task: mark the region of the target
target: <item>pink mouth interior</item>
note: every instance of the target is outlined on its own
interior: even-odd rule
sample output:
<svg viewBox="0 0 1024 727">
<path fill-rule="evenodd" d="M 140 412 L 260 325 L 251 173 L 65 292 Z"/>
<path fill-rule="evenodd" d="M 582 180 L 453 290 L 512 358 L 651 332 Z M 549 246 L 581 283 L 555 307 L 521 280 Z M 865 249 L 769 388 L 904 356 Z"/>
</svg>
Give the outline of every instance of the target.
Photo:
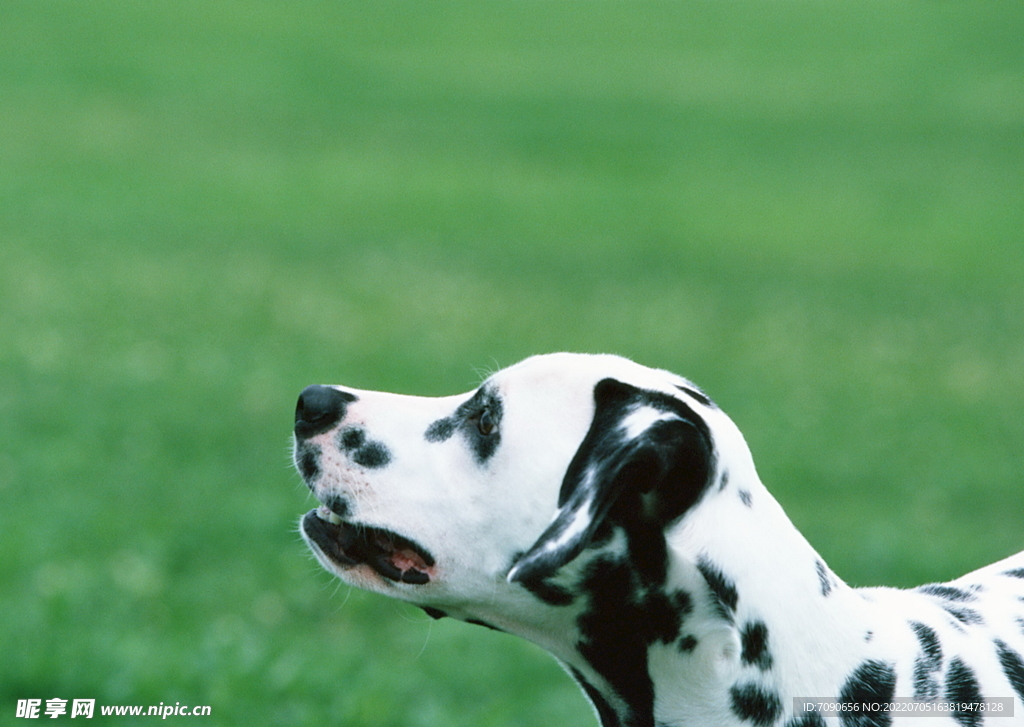
<svg viewBox="0 0 1024 727">
<path fill-rule="evenodd" d="M 330 512 L 325 506 L 306 514 L 302 526 L 307 536 L 316 543 L 321 551 L 334 562 L 344 567 L 366 564 L 387 580 L 416 585 L 426 584 L 430 581 L 435 560 L 427 551 L 409 539 L 385 529 L 343 522 L 335 523 L 330 522 Z"/>
</svg>

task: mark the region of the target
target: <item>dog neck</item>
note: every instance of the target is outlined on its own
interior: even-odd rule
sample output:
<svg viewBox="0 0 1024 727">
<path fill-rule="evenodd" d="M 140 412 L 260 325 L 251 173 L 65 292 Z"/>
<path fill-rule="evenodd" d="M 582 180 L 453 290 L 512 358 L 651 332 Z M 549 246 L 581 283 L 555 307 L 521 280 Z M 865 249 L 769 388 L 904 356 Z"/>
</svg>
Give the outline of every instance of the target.
<svg viewBox="0 0 1024 727">
<path fill-rule="evenodd" d="M 864 657 L 866 640 L 872 639 L 872 620 L 863 597 L 833 575 L 755 476 L 724 481 L 664 536 L 665 568 L 653 578 L 637 567 L 636 540 L 620 529 L 607 543 L 591 551 L 550 583 L 582 595 L 570 605 L 556 610 L 556 619 L 523 630 L 511 628 L 555 653 L 583 688 L 605 727 L 660 727 L 688 725 L 769 725 L 792 712 L 792 698 L 835 695 L 845 676 Z"/>
</svg>

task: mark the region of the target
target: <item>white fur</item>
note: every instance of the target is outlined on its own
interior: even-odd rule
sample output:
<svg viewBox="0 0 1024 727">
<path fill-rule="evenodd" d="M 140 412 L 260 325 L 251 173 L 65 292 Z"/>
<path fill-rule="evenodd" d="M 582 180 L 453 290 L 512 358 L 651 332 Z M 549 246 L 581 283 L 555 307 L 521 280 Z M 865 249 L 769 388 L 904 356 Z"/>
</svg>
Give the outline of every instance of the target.
<svg viewBox="0 0 1024 727">
<path fill-rule="evenodd" d="M 615 709 L 623 704 L 577 649 L 580 604 L 553 607 L 506 578 L 516 556 L 530 549 L 557 512 L 561 482 L 592 421 L 596 383 L 608 377 L 684 400 L 706 423 L 714 440 L 716 470 L 709 491 L 668 531 L 668 584 L 694 594 L 694 608 L 684 623 L 699 645 L 688 655 L 672 644 L 651 644 L 646 663 L 655 691 L 654 715 L 658 725 L 753 725 L 734 714 L 729 689 L 738 683 L 755 683 L 780 696 L 782 707 L 774 725 L 802 716 L 791 708 L 793 697 L 835 698 L 854 669 L 867 660 L 879 660 L 895 668 L 897 698 L 914 694 L 914 661 L 922 649 L 907 622 L 919 621 L 935 629 L 943 649 L 941 685 L 953 657 L 960 657 L 973 671 L 984 697 L 1014 697 L 1015 718 L 985 720 L 996 727 L 1024 724 L 1024 706 L 1008 683 L 992 646 L 997 637 L 1019 653 L 1024 650 L 1024 580 L 1003 575 L 1007 570 L 1024 567 L 1024 553 L 959 578 L 950 585 L 979 591 L 970 606 L 984 617 L 984 625 L 961 625 L 931 596 L 914 591 L 851 588 L 829 571 L 827 596 L 814 570 L 820 559 L 760 481 L 742 434 L 724 413 L 679 390 L 687 380 L 616 357 L 557 354 L 529 359 L 488 379 L 502 399 L 501 442 L 492 458 L 482 466 L 460 433 L 443 442 L 428 442 L 423 434 L 432 423 L 450 415 L 473 394 L 434 399 L 346 389 L 358 397 L 339 426 L 361 425 L 394 454 L 388 466 L 372 470 L 355 465 L 334 444 L 336 429 L 309 440 L 321 448 L 320 477 L 308 483 L 320 501 L 342 495 L 351 507 L 351 521 L 395 531 L 414 539 L 437 557 L 429 584 L 413 585 L 386 580 L 366 566 L 341 567 L 310 543 L 325 568 L 354 585 L 445 612 L 456 618 L 479 620 L 537 642 L 592 683 Z M 707 584 L 696 565 L 703 558 L 713 562 L 735 585 L 740 599 L 731 621 L 715 613 Z M 741 661 L 740 628 L 754 620 L 767 623 L 772 666 L 766 671 Z M 574 589 L 589 562 L 603 554 L 625 552 L 622 537 L 582 553 L 548 580 L 555 585 Z M 639 408 L 621 423 L 627 437 L 636 437 L 667 413 Z M 590 513 L 582 510 L 559 541 L 546 546 L 555 550 L 586 527 Z M 942 727 L 958 724 L 950 717 L 897 719 L 893 724 Z"/>
</svg>

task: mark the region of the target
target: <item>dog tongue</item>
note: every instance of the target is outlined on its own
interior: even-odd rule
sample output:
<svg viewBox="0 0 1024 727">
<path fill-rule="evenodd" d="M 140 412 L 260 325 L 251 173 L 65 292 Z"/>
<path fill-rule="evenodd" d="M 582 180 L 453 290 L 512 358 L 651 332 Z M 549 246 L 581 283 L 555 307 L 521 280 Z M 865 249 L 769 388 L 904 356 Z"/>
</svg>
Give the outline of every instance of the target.
<svg viewBox="0 0 1024 727">
<path fill-rule="evenodd" d="M 379 532 L 375 539 L 375 543 L 382 551 L 373 559 L 372 565 L 383 575 L 394 580 L 414 584 L 423 584 L 429 582 L 429 577 L 425 572 L 429 567 L 421 556 L 410 548 L 398 548 L 389 536 Z"/>
<path fill-rule="evenodd" d="M 399 569 L 404 572 L 411 570 L 426 571 L 428 567 L 421 556 L 420 556 L 409 548 L 395 550 L 391 556 L 391 562 Z"/>
</svg>

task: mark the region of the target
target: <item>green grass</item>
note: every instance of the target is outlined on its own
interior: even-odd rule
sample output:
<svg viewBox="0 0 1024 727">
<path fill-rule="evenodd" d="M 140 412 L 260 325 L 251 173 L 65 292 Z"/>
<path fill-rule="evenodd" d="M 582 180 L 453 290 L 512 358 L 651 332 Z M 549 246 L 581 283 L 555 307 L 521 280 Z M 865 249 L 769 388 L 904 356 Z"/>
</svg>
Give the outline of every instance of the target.
<svg viewBox="0 0 1024 727">
<path fill-rule="evenodd" d="M 469 390 L 483 373 L 536 352 L 562 349 L 617 352 L 688 375 L 706 388 L 745 430 L 764 479 L 837 573 L 856 585 L 943 580 L 1024 548 L 1024 295 L 1024 12 L 1019 3 L 694 3 L 187 1 L 14 2 L 0 10 L 0 657 L 0 715 L 12 716 L 17 698 L 86 697 L 108 704 L 209 703 L 215 725 L 593 725 L 582 696 L 549 658 L 523 641 L 428 617 L 412 608 L 337 586 L 307 555 L 294 526 L 312 502 L 287 462 L 294 398 L 305 384 L 324 381 L 431 395 Z"/>
</svg>

